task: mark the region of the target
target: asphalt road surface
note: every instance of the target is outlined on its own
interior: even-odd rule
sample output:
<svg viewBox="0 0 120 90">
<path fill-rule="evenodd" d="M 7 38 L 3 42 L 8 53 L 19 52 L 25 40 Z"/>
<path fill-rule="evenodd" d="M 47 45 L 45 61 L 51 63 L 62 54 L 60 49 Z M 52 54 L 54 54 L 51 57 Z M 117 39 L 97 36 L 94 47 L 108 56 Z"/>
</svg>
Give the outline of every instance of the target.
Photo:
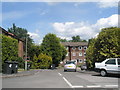
<svg viewBox="0 0 120 90">
<path fill-rule="evenodd" d="M 118 79 L 120 79 L 116 76 L 111 76 L 103 77 L 98 74 L 99 73 L 84 71 L 85 72 L 78 71 L 80 72 L 63 72 L 63 69 L 58 69 L 60 70 L 55 69 L 57 70 L 41 70 L 35 74 L 34 75 L 18 77 L 7 78 L 3 78 L 2 81 L 2 88 L 118 88 Z"/>
</svg>

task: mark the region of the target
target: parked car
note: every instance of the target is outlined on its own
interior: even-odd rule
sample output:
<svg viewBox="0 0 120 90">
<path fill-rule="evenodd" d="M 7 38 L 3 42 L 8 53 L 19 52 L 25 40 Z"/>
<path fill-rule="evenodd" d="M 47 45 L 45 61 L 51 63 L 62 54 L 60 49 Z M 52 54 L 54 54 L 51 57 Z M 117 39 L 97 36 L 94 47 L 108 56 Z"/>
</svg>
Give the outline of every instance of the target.
<svg viewBox="0 0 120 90">
<path fill-rule="evenodd" d="M 85 65 L 81 65 L 81 70 L 87 70 L 87 66 Z"/>
<path fill-rule="evenodd" d="M 76 66 L 75 61 L 67 61 L 65 65 L 64 66 L 64 71 L 72 70 L 76 72 Z"/>
<path fill-rule="evenodd" d="M 103 76 L 106 76 L 108 74 L 120 74 L 120 58 L 110 58 L 108 59 L 107 59 L 100 63 L 95 63 L 95 71 L 97 72 L 101 72 L 99 73 Z"/>
</svg>

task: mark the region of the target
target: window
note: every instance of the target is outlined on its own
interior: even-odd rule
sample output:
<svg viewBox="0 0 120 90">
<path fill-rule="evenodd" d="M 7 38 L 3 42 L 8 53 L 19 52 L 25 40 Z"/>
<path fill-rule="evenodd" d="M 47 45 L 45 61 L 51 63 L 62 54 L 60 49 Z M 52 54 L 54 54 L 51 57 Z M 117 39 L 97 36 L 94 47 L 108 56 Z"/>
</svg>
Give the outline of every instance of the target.
<svg viewBox="0 0 120 90">
<path fill-rule="evenodd" d="M 77 53 L 73 52 L 73 56 L 76 56 L 76 54 Z"/>
<path fill-rule="evenodd" d="M 84 56 L 86 56 L 86 52 L 84 52 Z"/>
<path fill-rule="evenodd" d="M 111 59 L 106 62 L 104 63 L 107 64 L 116 65 L 115 59 Z"/>
<path fill-rule="evenodd" d="M 75 50 L 75 47 L 72 47 L 73 50 Z"/>
<path fill-rule="evenodd" d="M 69 53 L 67 53 L 66 55 L 67 57 Z"/>
<path fill-rule="evenodd" d="M 79 50 L 82 50 L 82 47 L 78 47 Z"/>
<path fill-rule="evenodd" d="M 80 51 L 79 56 L 82 56 L 82 53 Z"/>
<path fill-rule="evenodd" d="M 84 62 L 82 61 L 84 60 L 79 60 L 80 63 Z"/>
<path fill-rule="evenodd" d="M 87 48 L 87 46 L 84 46 L 85 51 Z"/>
<path fill-rule="evenodd" d="M 118 65 L 120 65 L 120 59 L 118 59 Z"/>
<path fill-rule="evenodd" d="M 68 50 L 68 47 L 66 47 L 66 50 Z"/>
<path fill-rule="evenodd" d="M 86 63 L 86 59 L 84 59 L 84 63 Z"/>
</svg>

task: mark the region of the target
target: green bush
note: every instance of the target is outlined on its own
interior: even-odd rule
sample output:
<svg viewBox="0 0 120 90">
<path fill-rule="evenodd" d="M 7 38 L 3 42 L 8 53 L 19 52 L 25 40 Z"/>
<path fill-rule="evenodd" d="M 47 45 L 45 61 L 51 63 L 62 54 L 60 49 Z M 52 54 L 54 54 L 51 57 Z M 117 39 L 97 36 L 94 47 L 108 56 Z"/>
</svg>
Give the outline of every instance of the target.
<svg viewBox="0 0 120 90">
<path fill-rule="evenodd" d="M 33 58 L 33 63 L 32 68 L 41 69 L 48 69 L 52 63 L 52 58 L 51 57 L 46 55 L 47 54 L 41 54 L 43 53 L 39 54 L 38 58 L 35 54 Z"/>
<path fill-rule="evenodd" d="M 2 63 L 4 63 L 4 61 L 16 61 L 18 58 L 18 41 L 17 40 L 7 36 L 3 35 L 2 36 Z"/>
</svg>

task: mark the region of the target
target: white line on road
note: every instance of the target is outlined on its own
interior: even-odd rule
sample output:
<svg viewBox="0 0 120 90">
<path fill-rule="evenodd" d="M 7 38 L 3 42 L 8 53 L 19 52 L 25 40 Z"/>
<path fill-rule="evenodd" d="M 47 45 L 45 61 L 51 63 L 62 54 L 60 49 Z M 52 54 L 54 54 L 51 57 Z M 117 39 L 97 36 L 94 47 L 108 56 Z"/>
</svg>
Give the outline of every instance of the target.
<svg viewBox="0 0 120 90">
<path fill-rule="evenodd" d="M 72 86 L 72 88 L 83 88 L 83 86 Z"/>
<path fill-rule="evenodd" d="M 118 85 L 105 85 L 105 87 L 118 87 Z"/>
<path fill-rule="evenodd" d="M 93 85 L 91 86 L 87 86 L 87 88 L 97 88 L 102 86 L 100 85 Z"/>
<path fill-rule="evenodd" d="M 73 88 L 72 84 L 64 77 L 63 76 L 64 81 L 72 88 Z"/>
<path fill-rule="evenodd" d="M 63 75 L 61 73 L 57 73 L 61 76 Z"/>
</svg>

